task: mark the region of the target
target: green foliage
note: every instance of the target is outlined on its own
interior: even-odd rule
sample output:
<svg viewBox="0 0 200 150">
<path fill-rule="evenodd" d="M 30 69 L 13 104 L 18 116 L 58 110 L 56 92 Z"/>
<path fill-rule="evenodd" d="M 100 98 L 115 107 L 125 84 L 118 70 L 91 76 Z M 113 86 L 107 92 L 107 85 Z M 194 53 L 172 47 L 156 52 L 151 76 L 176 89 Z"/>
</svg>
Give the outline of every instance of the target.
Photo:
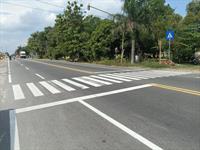
<svg viewBox="0 0 200 150">
<path fill-rule="evenodd" d="M 136 54 L 144 57 L 146 53 L 154 56 L 155 59 L 158 54 L 158 40 L 162 40 L 162 48 L 165 52 L 168 48 L 168 43 L 165 39 L 165 32 L 169 29 L 175 30 L 175 39 L 172 43 L 172 48 L 173 60 L 176 62 L 191 62 L 194 52 L 200 50 L 200 2 L 191 2 L 187 8 L 187 15 L 183 18 L 179 15 L 174 13 L 174 11 L 170 6 L 165 4 L 165 0 L 123 0 L 124 4 L 123 9 L 124 13 L 115 15 L 114 22 L 107 19 L 103 19 L 93 16 L 84 16 L 84 13 L 82 9 L 83 5 L 78 3 L 77 1 L 69 1 L 64 12 L 56 16 L 55 25 L 52 27 L 47 27 L 42 31 L 33 33 L 28 40 L 28 43 L 26 47 L 19 47 L 16 52 L 23 48 L 32 55 L 36 55 L 40 58 L 52 58 L 57 59 L 66 57 L 73 61 L 88 61 L 88 62 L 107 59 L 114 59 L 116 55 L 120 55 L 120 63 L 130 58 L 131 46 L 131 41 L 133 38 L 136 42 Z"/>
</svg>

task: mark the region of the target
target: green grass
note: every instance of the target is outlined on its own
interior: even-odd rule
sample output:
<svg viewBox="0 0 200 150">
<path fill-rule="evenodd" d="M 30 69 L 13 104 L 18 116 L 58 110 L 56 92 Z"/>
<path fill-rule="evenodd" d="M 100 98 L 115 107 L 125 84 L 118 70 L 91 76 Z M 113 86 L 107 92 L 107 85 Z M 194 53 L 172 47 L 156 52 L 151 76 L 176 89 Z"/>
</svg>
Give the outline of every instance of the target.
<svg viewBox="0 0 200 150">
<path fill-rule="evenodd" d="M 124 61 L 121 65 L 120 61 L 116 60 L 111 60 L 105 59 L 107 60 L 97 61 L 93 63 L 107 65 L 112 66 L 116 66 L 133 67 L 140 67 L 149 68 L 160 69 L 165 68 L 181 70 L 189 70 L 200 71 L 200 65 L 184 64 L 175 64 L 175 66 L 169 65 L 161 64 L 160 65 L 158 61 L 152 59 L 143 61 L 143 62 L 132 64 L 131 65 L 130 61 Z"/>
</svg>

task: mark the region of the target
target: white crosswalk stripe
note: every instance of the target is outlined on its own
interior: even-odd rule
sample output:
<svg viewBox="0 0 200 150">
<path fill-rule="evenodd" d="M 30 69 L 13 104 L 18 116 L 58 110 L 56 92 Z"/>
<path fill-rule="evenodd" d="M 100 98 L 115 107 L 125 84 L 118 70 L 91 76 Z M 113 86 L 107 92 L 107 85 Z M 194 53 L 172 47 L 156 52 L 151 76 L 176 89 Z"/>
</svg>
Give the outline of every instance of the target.
<svg viewBox="0 0 200 150">
<path fill-rule="evenodd" d="M 92 75 L 91 77 L 103 80 L 108 81 L 115 83 L 122 83 L 122 81 L 120 81 L 116 80 L 103 77 L 99 77 L 99 76 Z"/>
<path fill-rule="evenodd" d="M 100 76 L 109 78 L 123 81 L 130 82 L 131 80 L 126 79 L 118 77 L 115 77 L 109 74 L 104 75 L 106 74 L 99 74 L 101 75 L 97 75 Z"/>
<path fill-rule="evenodd" d="M 81 78 L 73 78 L 73 79 L 86 84 L 96 87 L 98 87 L 102 86 L 102 85 L 95 82 L 89 81 L 87 79 Z"/>
<path fill-rule="evenodd" d="M 141 79 L 133 77 L 130 77 L 122 75 L 112 74 L 112 76 L 121 77 L 122 78 L 134 80 L 141 80 Z"/>
<path fill-rule="evenodd" d="M 78 90 L 78 88 L 83 89 L 87 89 L 95 87 L 99 87 L 109 85 L 113 85 L 111 84 L 118 83 L 129 82 L 135 80 L 140 80 L 157 78 L 162 77 L 167 77 L 174 76 L 190 74 L 187 72 L 166 71 L 150 70 L 143 71 L 145 70 L 142 71 L 134 71 L 113 73 L 99 74 L 86 76 L 76 77 L 69 79 L 62 79 L 61 81 L 57 80 L 45 81 L 41 81 L 37 83 L 25 83 L 25 85 L 22 85 L 18 84 L 12 85 L 14 100 L 22 100 L 29 96 L 30 95 L 26 96 L 26 92 L 30 91 L 31 94 L 35 97 L 44 96 L 50 92 L 52 94 L 56 94 L 67 91 L 69 92 Z M 49 92 L 44 92 L 47 90 Z M 28 87 L 27 89 L 24 87 Z M 25 91 L 22 90 L 24 89 Z"/>
<path fill-rule="evenodd" d="M 57 80 L 52 80 L 53 83 L 68 91 L 75 91 L 75 89 Z"/>
<path fill-rule="evenodd" d="M 90 80 L 96 82 L 107 85 L 111 85 L 112 83 L 104 81 L 97 79 L 95 79 L 91 77 L 82 77 L 82 78 Z"/>
<path fill-rule="evenodd" d="M 42 96 L 44 95 L 36 86 L 35 84 L 31 83 L 26 83 L 27 86 L 31 92 L 35 97 Z"/>
<path fill-rule="evenodd" d="M 25 97 L 20 85 L 18 84 L 16 85 L 12 85 L 14 95 L 14 99 L 17 100 L 25 99 Z"/>
<path fill-rule="evenodd" d="M 61 79 L 64 81 L 70 84 L 80 88 L 83 89 L 88 89 L 89 87 L 79 83 L 73 81 L 68 79 Z"/>
<path fill-rule="evenodd" d="M 137 78 L 140 79 L 149 79 L 147 77 L 143 77 L 138 75 L 127 73 L 122 73 L 124 74 L 120 74 L 120 75 L 124 76 Z"/>
<path fill-rule="evenodd" d="M 53 94 L 55 94 L 62 93 L 60 91 L 45 81 L 40 81 L 42 82 L 39 82 L 42 86 L 46 88 L 47 90 Z"/>
</svg>

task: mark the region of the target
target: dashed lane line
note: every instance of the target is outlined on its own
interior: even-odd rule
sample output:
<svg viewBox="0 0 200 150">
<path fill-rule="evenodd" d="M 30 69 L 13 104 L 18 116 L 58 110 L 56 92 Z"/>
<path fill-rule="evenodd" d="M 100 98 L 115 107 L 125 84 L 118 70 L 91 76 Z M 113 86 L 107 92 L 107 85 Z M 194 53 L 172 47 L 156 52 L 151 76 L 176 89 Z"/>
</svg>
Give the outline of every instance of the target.
<svg viewBox="0 0 200 150">
<path fill-rule="evenodd" d="M 25 67 L 26 70 L 31 70 L 27 67 Z"/>
<path fill-rule="evenodd" d="M 44 80 L 45 78 L 39 74 L 36 73 L 35 75 Z"/>
</svg>

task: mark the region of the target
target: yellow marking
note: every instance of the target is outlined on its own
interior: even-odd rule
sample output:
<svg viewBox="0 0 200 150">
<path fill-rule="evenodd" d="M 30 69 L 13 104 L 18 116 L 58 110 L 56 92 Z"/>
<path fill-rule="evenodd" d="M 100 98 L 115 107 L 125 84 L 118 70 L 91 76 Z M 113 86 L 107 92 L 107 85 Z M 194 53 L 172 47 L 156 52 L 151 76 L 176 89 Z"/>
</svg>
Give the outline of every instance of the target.
<svg viewBox="0 0 200 150">
<path fill-rule="evenodd" d="M 180 92 L 194 95 L 199 96 L 200 96 L 200 91 L 196 91 L 182 88 L 171 86 L 159 84 L 153 83 L 152 85 L 155 87 L 163 88 L 164 89 L 176 91 Z"/>
<path fill-rule="evenodd" d="M 83 70 L 79 69 L 72 68 L 58 65 L 51 64 L 39 61 L 34 60 L 30 60 L 28 61 L 33 61 L 34 62 L 43 64 L 48 65 L 54 67 L 60 68 L 64 69 L 71 70 L 78 72 L 86 73 L 89 74 L 93 74 L 93 72 Z"/>
</svg>

